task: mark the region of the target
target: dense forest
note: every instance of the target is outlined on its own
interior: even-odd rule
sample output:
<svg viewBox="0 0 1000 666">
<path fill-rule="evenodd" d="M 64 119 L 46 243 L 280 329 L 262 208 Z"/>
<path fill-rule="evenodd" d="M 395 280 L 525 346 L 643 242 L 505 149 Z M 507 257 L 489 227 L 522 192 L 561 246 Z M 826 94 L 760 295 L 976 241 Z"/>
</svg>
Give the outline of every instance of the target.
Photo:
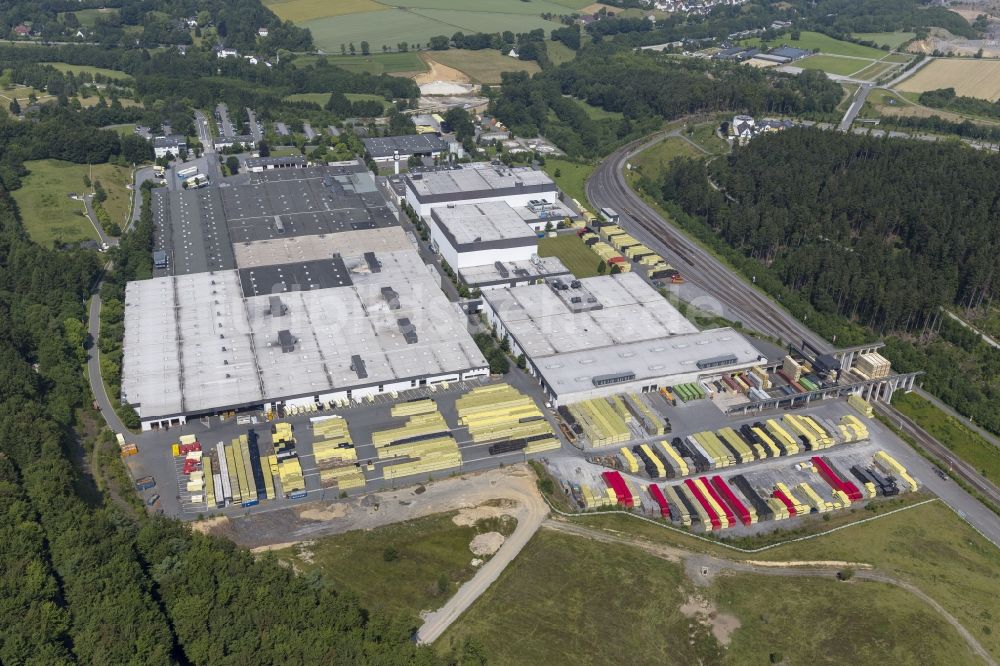
<svg viewBox="0 0 1000 666">
<path fill-rule="evenodd" d="M 949 323 L 940 308 L 989 309 L 996 290 L 996 257 L 1000 247 L 1000 156 L 955 144 L 879 139 L 802 129 L 759 138 L 708 166 L 697 160 L 678 160 L 654 182 L 647 178 L 640 185 L 682 216 L 682 223 L 696 222 L 743 258 L 741 268 L 790 305 L 800 299 L 809 306 L 809 324 L 829 338 L 837 335 L 847 344 L 860 326 L 878 336 L 891 336 L 890 351 L 900 369 L 928 369 L 927 388 L 985 425 L 1000 431 L 1000 417 L 995 408 L 1000 398 L 1000 355 Z"/>
<path fill-rule="evenodd" d="M 648 53 L 635 53 L 606 46 L 587 48 L 574 60 L 530 77 L 525 73 L 504 73 L 500 95 L 491 104 L 491 110 L 519 136 L 545 135 L 572 156 L 596 157 L 607 153 L 623 141 L 653 130 L 665 120 L 700 112 L 731 111 L 752 113 L 803 114 L 828 112 L 834 109 L 843 95 L 842 89 L 819 72 L 806 71 L 797 76 L 767 73 L 754 68 L 697 61 L 679 61 Z M 595 120 L 589 117 L 582 103 L 623 114 L 621 119 Z"/>
<path fill-rule="evenodd" d="M 992 118 L 1000 118 L 1000 103 L 983 99 L 965 96 L 958 96 L 953 87 L 922 92 L 919 97 L 919 102 L 924 105 L 970 115 Z"/>
</svg>

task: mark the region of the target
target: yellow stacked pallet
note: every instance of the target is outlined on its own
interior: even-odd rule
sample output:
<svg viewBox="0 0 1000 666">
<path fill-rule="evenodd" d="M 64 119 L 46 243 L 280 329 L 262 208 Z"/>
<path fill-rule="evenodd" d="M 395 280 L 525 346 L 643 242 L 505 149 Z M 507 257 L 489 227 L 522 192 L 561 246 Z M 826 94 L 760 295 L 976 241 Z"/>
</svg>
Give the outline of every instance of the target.
<svg viewBox="0 0 1000 666">
<path fill-rule="evenodd" d="M 630 450 L 626 447 L 621 447 L 620 451 L 624 461 L 626 470 L 634 474 L 639 472 L 638 462 Z"/>
<path fill-rule="evenodd" d="M 752 462 L 756 457 L 753 451 L 747 443 L 730 427 L 726 427 L 716 433 L 719 438 L 729 444 L 729 446 L 737 452 L 740 456 L 739 462 L 744 463 Z"/>
<path fill-rule="evenodd" d="M 853 408 L 863 414 L 867 418 L 873 418 L 873 410 L 871 404 L 856 394 L 853 394 L 848 397 L 848 404 Z"/>
<path fill-rule="evenodd" d="M 459 399 L 456 404 L 460 424 L 468 427 L 472 440 L 478 443 L 503 440 L 524 439 L 546 435 L 554 436 L 553 430 L 532 398 L 521 393 L 507 384 L 498 384 L 474 389 Z"/>
<path fill-rule="evenodd" d="M 246 499 L 254 499 L 258 498 L 257 488 L 253 473 L 249 450 L 248 435 L 241 435 L 239 439 L 240 454 L 243 460 L 244 471 L 247 482 L 247 492 Z"/>
<path fill-rule="evenodd" d="M 409 418 L 405 425 L 388 430 L 378 431 L 372 434 L 372 442 L 375 447 L 379 448 L 391 445 L 393 442 L 436 433 L 446 433 L 450 430 L 440 412 L 436 412 L 416 415 Z"/>
<path fill-rule="evenodd" d="M 899 463 L 884 450 L 879 450 L 874 457 L 874 461 L 876 465 L 888 474 L 896 475 L 908 485 L 911 491 L 915 492 L 918 488 L 918 484 L 907 472 L 906 468 Z"/>
<path fill-rule="evenodd" d="M 800 421 L 804 422 L 807 426 L 811 427 L 814 432 L 817 436 L 822 448 L 828 448 L 835 444 L 835 440 L 816 420 L 809 416 L 800 416 Z"/>
<path fill-rule="evenodd" d="M 363 488 L 365 485 L 365 478 L 361 470 L 352 464 L 347 466 L 337 467 L 320 471 L 320 479 L 323 486 L 337 485 L 340 490 L 346 490 L 356 488 Z"/>
<path fill-rule="evenodd" d="M 626 233 L 621 227 L 615 224 L 607 225 L 600 228 L 600 234 L 606 238 L 610 238 L 616 235 L 622 234 Z"/>
<path fill-rule="evenodd" d="M 265 494 L 267 499 L 273 499 L 276 497 L 272 475 L 272 470 L 270 464 L 270 459 L 274 456 L 262 456 L 261 459 L 262 473 L 264 480 L 264 484 Z"/>
<path fill-rule="evenodd" d="M 780 450 L 777 446 L 772 438 L 763 429 L 756 427 L 750 428 L 754 434 L 763 442 L 763 446 L 767 449 L 770 457 L 778 457 L 782 454 Z"/>
<path fill-rule="evenodd" d="M 587 437 L 593 446 L 600 447 L 627 442 L 630 438 L 630 431 L 625 423 L 604 399 L 595 399 L 574 404 L 570 408 Z"/>
<path fill-rule="evenodd" d="M 631 247 L 639 245 L 639 243 L 633 236 L 626 234 L 615 235 L 611 240 L 611 245 L 619 251 L 624 253 L 625 250 Z"/>
<path fill-rule="evenodd" d="M 725 467 L 729 465 L 728 456 L 724 455 L 716 449 L 713 443 L 710 443 L 705 437 L 703 432 L 695 433 L 691 436 L 700 446 L 711 459 L 712 467 L 714 469 Z"/>
<path fill-rule="evenodd" d="M 833 508 L 832 504 L 824 500 L 813 490 L 809 484 L 805 482 L 801 482 L 796 487 L 796 491 L 800 493 L 807 505 L 811 507 L 821 514 L 829 511 Z"/>
<path fill-rule="evenodd" d="M 615 492 L 612 488 L 608 487 L 605 489 L 605 493 L 607 500 L 612 506 L 617 504 L 617 496 Z"/>
<path fill-rule="evenodd" d="M 640 264 L 647 266 L 653 266 L 659 263 L 665 263 L 662 257 L 657 254 L 653 253 L 640 258 Z"/>
<path fill-rule="evenodd" d="M 793 455 L 799 452 L 801 448 L 800 444 L 797 438 L 793 438 L 775 419 L 768 419 L 765 424 L 769 432 L 776 440 L 780 440 L 786 449 L 788 455 Z"/>
<path fill-rule="evenodd" d="M 594 239 L 599 242 L 601 238 L 597 234 L 593 233 L 585 233 L 579 237 L 586 243 L 588 240 Z"/>
<path fill-rule="evenodd" d="M 450 434 L 442 434 L 438 436 L 411 442 L 406 442 L 376 449 L 379 459 L 386 460 L 404 457 L 418 457 L 424 455 L 447 452 L 456 442 Z"/>
<path fill-rule="evenodd" d="M 718 518 L 723 529 L 732 527 L 733 523 L 729 519 L 726 513 L 710 492 L 705 481 L 701 478 L 695 478 L 693 481 Z"/>
<path fill-rule="evenodd" d="M 710 446 L 720 457 L 725 462 L 725 466 L 730 466 L 734 465 L 739 461 L 719 439 L 712 431 L 707 431 L 699 433 L 702 437 L 704 442 Z"/>
<path fill-rule="evenodd" d="M 231 443 L 235 465 L 236 475 L 241 497 L 245 501 L 251 499 L 246 476 L 246 467 L 244 459 L 244 455 L 239 438 L 235 438 Z M 236 488 L 234 486 L 233 490 L 235 495 Z"/>
<path fill-rule="evenodd" d="M 234 452 L 232 443 L 224 444 L 224 449 L 227 465 L 232 496 L 233 503 L 242 503 L 243 497 L 238 478 L 238 470 L 242 466 L 237 464 L 236 454 Z"/>
<path fill-rule="evenodd" d="M 846 426 L 855 432 L 857 440 L 860 441 L 865 440 L 869 438 L 869 434 L 867 426 L 856 417 L 850 414 L 846 414 L 841 419 L 841 424 Z"/>
<path fill-rule="evenodd" d="M 581 484 L 581 491 L 586 509 L 592 509 L 597 507 L 597 502 L 595 496 L 587 484 Z"/>
<path fill-rule="evenodd" d="M 610 403 L 620 418 L 627 424 L 631 424 L 634 420 L 633 416 L 627 407 L 621 395 L 616 395 L 609 398 Z"/>
<path fill-rule="evenodd" d="M 666 474 L 664 466 L 662 462 L 648 444 L 641 444 L 640 448 L 648 457 L 656 469 L 656 478 L 665 478 Z"/>
<path fill-rule="evenodd" d="M 357 461 L 357 454 L 345 419 L 338 416 L 332 416 L 313 422 L 313 450 L 318 466 L 327 463 L 345 463 Z"/>
<path fill-rule="evenodd" d="M 670 444 L 664 441 L 659 443 L 660 448 L 671 458 L 675 466 L 678 470 L 681 476 L 687 476 L 690 472 L 689 468 L 684 460 Z"/>
<path fill-rule="evenodd" d="M 761 389 L 768 389 L 772 388 L 772 382 L 767 372 L 758 366 L 753 366 L 750 371 L 761 380 Z"/>
<path fill-rule="evenodd" d="M 648 255 L 650 252 L 649 248 L 641 244 L 636 244 L 631 246 L 630 246 L 623 249 L 623 253 L 629 260 L 636 261 Z"/>
<path fill-rule="evenodd" d="M 215 506 L 216 502 L 211 459 L 212 458 L 206 457 L 203 460 L 203 466 L 205 485 L 205 496 L 207 504 L 210 508 Z"/>
<path fill-rule="evenodd" d="M 449 433 L 439 437 L 380 448 L 378 453 L 381 460 L 404 456 L 413 460 L 383 467 L 383 475 L 385 479 L 391 479 L 452 469 L 460 466 L 462 461 L 458 446 L 453 437 Z"/>
<path fill-rule="evenodd" d="M 437 406 L 433 400 L 426 398 L 397 404 L 392 406 L 390 413 L 392 417 L 397 417 L 410 416 L 437 411 Z"/>
<path fill-rule="evenodd" d="M 666 433 L 666 424 L 663 418 L 648 407 L 639 395 L 630 395 L 628 398 L 628 405 L 639 415 L 644 427 L 650 435 L 662 435 Z"/>
<path fill-rule="evenodd" d="M 797 515 L 805 514 L 809 512 L 809 507 L 805 504 L 797 497 L 791 491 L 784 483 L 779 482 L 775 484 L 775 489 L 781 491 L 789 500 L 795 509 Z"/>
<path fill-rule="evenodd" d="M 281 442 L 290 442 L 294 441 L 293 433 L 291 424 L 284 422 L 280 422 L 272 424 L 272 443 L 277 444 Z"/>
<path fill-rule="evenodd" d="M 283 492 L 287 495 L 296 492 L 304 490 L 304 479 L 298 458 L 294 457 L 290 457 L 278 461 L 279 477 Z"/>
<path fill-rule="evenodd" d="M 785 425 L 789 432 L 797 437 L 805 437 L 809 444 L 811 450 L 815 450 L 821 448 L 816 435 L 811 429 L 802 423 L 792 414 L 785 414 L 782 418 L 782 424 Z"/>
<path fill-rule="evenodd" d="M 524 450 L 525 455 L 551 450 L 558 449 L 562 446 L 560 442 L 554 435 L 551 437 L 535 440 L 528 443 Z"/>
<path fill-rule="evenodd" d="M 772 510 L 774 520 L 781 520 L 788 519 L 790 516 L 785 504 L 779 500 L 774 498 L 766 498 L 765 502 Z"/>
</svg>

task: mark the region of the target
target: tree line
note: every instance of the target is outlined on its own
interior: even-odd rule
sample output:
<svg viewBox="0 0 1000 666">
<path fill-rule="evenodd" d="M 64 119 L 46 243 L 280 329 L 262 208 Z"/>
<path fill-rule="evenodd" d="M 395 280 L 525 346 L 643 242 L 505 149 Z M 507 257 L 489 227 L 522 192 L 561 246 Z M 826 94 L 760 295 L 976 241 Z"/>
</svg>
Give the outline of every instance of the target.
<svg viewBox="0 0 1000 666">
<path fill-rule="evenodd" d="M 824 336 L 844 344 L 888 335 L 888 356 L 903 370 L 927 369 L 926 387 L 967 415 L 999 432 L 996 379 L 1000 374 L 1000 354 L 955 327 L 942 313 L 942 307 L 989 311 L 996 288 L 995 256 L 1000 248 L 1000 211 L 994 199 L 1000 185 L 1000 156 L 952 143 L 881 139 L 804 129 L 794 129 L 758 138 L 707 166 L 696 160 L 676 160 L 656 179 L 645 177 L 640 185 L 703 237 L 712 237 L 735 257 L 734 263 Z"/>
</svg>

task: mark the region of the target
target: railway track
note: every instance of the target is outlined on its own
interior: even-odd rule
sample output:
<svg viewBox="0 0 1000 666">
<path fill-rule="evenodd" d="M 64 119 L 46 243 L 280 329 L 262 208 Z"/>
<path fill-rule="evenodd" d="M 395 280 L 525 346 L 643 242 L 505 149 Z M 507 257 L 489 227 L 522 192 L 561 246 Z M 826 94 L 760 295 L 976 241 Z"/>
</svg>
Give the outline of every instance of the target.
<svg viewBox="0 0 1000 666">
<path fill-rule="evenodd" d="M 629 156 L 671 136 L 679 135 L 676 131 L 632 142 L 613 153 L 599 165 L 585 185 L 586 193 L 591 203 L 598 207 L 609 207 L 621 212 L 620 225 L 634 235 L 645 236 L 654 241 L 647 244 L 677 266 L 687 281 L 698 287 L 726 307 L 730 319 L 738 319 L 748 327 L 784 341 L 796 344 L 805 341 L 824 354 L 833 351 L 834 347 L 768 297 L 764 296 L 718 259 L 664 219 L 630 188 L 623 173 L 624 165 Z M 889 405 L 876 403 L 877 411 L 900 426 L 902 430 L 915 439 L 944 468 L 948 468 L 994 504 L 1000 507 L 1000 490 L 973 467 L 958 458 L 946 447 L 908 418 Z"/>
</svg>

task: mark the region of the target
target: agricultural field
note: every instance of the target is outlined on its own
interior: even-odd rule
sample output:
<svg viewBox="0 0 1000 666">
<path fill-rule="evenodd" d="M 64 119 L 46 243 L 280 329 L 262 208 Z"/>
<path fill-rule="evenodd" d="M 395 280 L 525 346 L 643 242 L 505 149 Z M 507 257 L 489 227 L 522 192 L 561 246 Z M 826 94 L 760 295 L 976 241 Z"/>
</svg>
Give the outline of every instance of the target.
<svg viewBox="0 0 1000 666">
<path fill-rule="evenodd" d="M 55 160 L 38 160 L 24 162 L 29 174 L 24 178 L 22 187 L 14 191 L 13 195 L 19 207 L 26 230 L 35 242 L 48 247 L 55 241 L 70 243 L 86 240 L 98 240 L 98 235 L 86 216 L 83 202 L 70 199 L 69 194 L 82 194 L 90 191 L 85 186 L 83 179 L 91 170 L 88 166 Z M 109 196 L 104 205 L 114 222 L 123 223 L 128 213 L 130 191 L 125 187 L 130 175 L 129 169 L 109 164 L 92 165 L 92 179 L 100 181 Z"/>
<path fill-rule="evenodd" d="M 629 160 L 633 169 L 654 177 L 654 175 L 666 169 L 673 160 L 679 157 L 698 157 L 704 154 L 688 142 L 679 137 L 670 137 L 665 140 L 636 155 Z"/>
<path fill-rule="evenodd" d="M 1000 484 L 1000 450 L 981 436 L 916 393 L 901 393 L 894 397 L 893 405 L 905 415 L 909 417 L 953 452 L 958 457 L 972 465 L 993 483 Z"/>
<path fill-rule="evenodd" d="M 799 40 L 792 40 L 789 32 L 766 42 L 769 47 L 776 47 L 784 45 L 810 51 L 817 50 L 823 54 L 845 56 L 875 60 L 885 57 L 886 52 L 873 48 L 835 39 L 824 34 L 810 31 L 801 31 Z M 749 46 L 760 46 L 763 41 L 759 38 L 742 40 L 741 44 Z"/>
<path fill-rule="evenodd" d="M 1000 100 L 1000 60 L 962 59 L 935 59 L 896 86 L 899 90 L 909 92 L 922 92 L 950 87 L 955 89 L 957 95 L 996 101 Z"/>
<path fill-rule="evenodd" d="M 547 237 L 539 239 L 538 248 L 539 257 L 556 256 L 578 278 L 592 277 L 599 275 L 597 269 L 602 260 L 573 233 L 559 235 L 555 237 Z"/>
<path fill-rule="evenodd" d="M 680 563 L 664 560 L 631 546 L 602 543 L 580 536 L 544 530 L 538 533 L 499 579 L 435 645 L 444 654 L 467 637 L 476 636 L 496 663 L 610 663 L 625 654 L 643 654 L 644 663 L 669 664 L 712 663 L 734 664 L 807 663 L 834 650 L 843 663 L 876 663 L 886 660 L 896 663 L 975 663 L 960 636 L 930 608 L 915 601 L 907 592 L 884 584 L 802 578 L 786 579 L 743 574 L 720 577 L 708 588 L 695 588 Z"/>
<path fill-rule="evenodd" d="M 996 600 L 1000 593 L 1000 550 L 981 536 L 942 502 L 936 501 L 867 523 L 805 541 L 785 544 L 753 555 L 753 559 L 773 561 L 804 560 L 837 560 L 871 564 L 881 572 L 912 584 L 930 596 L 952 614 L 996 657 L 1000 657 L 1000 632 L 995 631 Z M 586 520 L 585 525 L 643 537 L 651 542 L 673 545 L 726 558 L 742 558 L 746 556 L 723 547 L 710 545 L 636 520 L 618 516 L 597 516 Z M 833 528 L 840 524 L 835 516 L 832 522 L 816 522 L 811 532 Z M 870 515 L 868 511 L 859 511 L 853 515 L 848 512 L 843 520 L 850 521 Z M 783 538 L 797 537 L 799 533 L 788 533 Z"/>
<path fill-rule="evenodd" d="M 81 26 L 91 28 L 93 28 L 98 18 L 106 18 L 118 14 L 118 8 L 92 8 L 88 9 L 81 9 L 74 12 Z M 60 18 L 67 12 L 60 12 Z"/>
<path fill-rule="evenodd" d="M 76 74 L 102 75 L 108 78 L 126 81 L 131 81 L 132 77 L 126 73 L 121 71 L 90 66 L 82 65 L 76 65 L 60 62 L 43 62 L 39 64 L 51 66 L 63 73 L 72 72 Z"/>
<path fill-rule="evenodd" d="M 369 42 L 372 52 L 380 52 L 384 44 L 394 49 L 399 42 L 424 45 L 435 35 L 449 36 L 458 31 L 469 33 L 511 31 L 517 33 L 543 27 L 547 34 L 551 29 L 559 27 L 559 23 L 542 19 L 540 14 L 551 13 L 558 16 L 570 13 L 575 8 L 549 0 L 492 0 L 486 9 L 473 9 L 463 0 L 350 0 L 334 3 L 323 0 L 267 0 L 268 7 L 280 16 L 311 30 L 317 47 L 331 53 L 340 52 L 340 45 L 354 43 L 359 49 L 361 40 Z"/>
<path fill-rule="evenodd" d="M 875 62 L 862 70 L 854 74 L 853 78 L 872 81 L 877 79 L 889 71 L 897 66 L 895 63 L 879 62 Z"/>
<path fill-rule="evenodd" d="M 400 74 L 409 75 L 426 71 L 427 67 L 418 52 L 398 52 L 396 53 L 380 53 L 367 56 L 343 56 L 330 54 L 324 57 L 332 64 L 353 72 L 365 72 L 373 74 Z M 295 57 L 295 64 L 304 66 L 315 62 L 321 56 L 309 55 Z"/>
<path fill-rule="evenodd" d="M 324 538 L 277 552 L 278 557 L 298 570 L 317 573 L 324 584 L 338 591 L 348 591 L 354 594 L 368 607 L 405 615 L 408 621 L 417 622 L 421 610 L 439 608 L 456 590 L 459 585 L 472 577 L 476 570 L 470 563 L 475 557 L 470 550 L 470 543 L 477 534 L 496 531 L 508 536 L 517 524 L 514 518 L 487 518 L 472 524 L 455 524 L 455 513 L 440 514 L 369 530 L 359 530 Z"/>
<path fill-rule="evenodd" d="M 516 59 L 492 49 L 475 50 L 455 49 L 450 49 L 445 51 L 424 52 L 428 58 L 443 65 L 459 70 L 465 74 L 475 83 L 488 84 L 496 84 L 500 83 L 502 71 L 523 71 L 533 74 L 541 70 L 536 62 Z"/>
<path fill-rule="evenodd" d="M 855 33 L 853 37 L 860 40 L 869 41 L 873 42 L 881 46 L 888 45 L 891 49 L 896 49 L 904 43 L 915 38 L 916 34 L 912 32 L 885 32 L 881 33 Z"/>
<path fill-rule="evenodd" d="M 556 183 L 566 195 L 578 201 L 584 206 L 588 205 L 584 188 L 586 180 L 594 170 L 594 166 L 587 164 L 581 164 L 557 158 L 546 158 L 543 169 Z M 559 174 L 555 175 L 557 170 Z"/>
<path fill-rule="evenodd" d="M 821 54 L 810 56 L 794 62 L 791 66 L 819 70 L 835 75 L 850 76 L 857 74 L 874 64 L 874 61 L 855 58 Z"/>
</svg>

